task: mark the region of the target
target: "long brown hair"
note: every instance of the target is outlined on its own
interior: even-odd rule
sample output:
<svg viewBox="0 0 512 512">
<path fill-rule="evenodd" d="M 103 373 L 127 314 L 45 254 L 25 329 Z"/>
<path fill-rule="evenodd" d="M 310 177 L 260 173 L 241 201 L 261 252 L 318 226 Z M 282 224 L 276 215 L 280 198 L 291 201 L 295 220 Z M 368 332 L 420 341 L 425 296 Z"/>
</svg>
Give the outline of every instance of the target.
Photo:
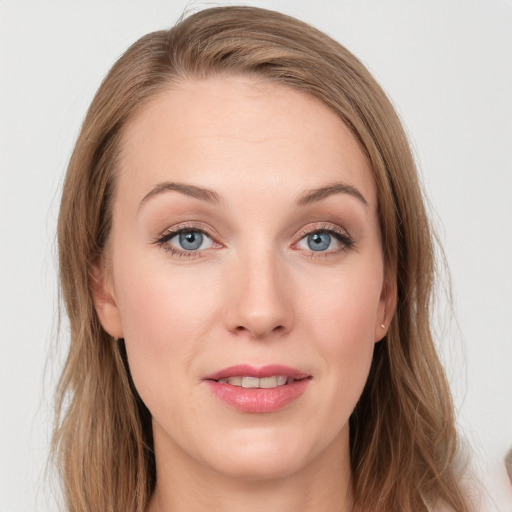
<svg viewBox="0 0 512 512">
<path fill-rule="evenodd" d="M 91 293 L 91 267 L 103 255 L 109 237 L 119 144 L 124 125 L 150 98 L 181 80 L 223 74 L 254 74 L 301 90 L 319 99 L 337 114 L 351 130 L 368 158 L 376 185 L 383 252 L 387 274 L 396 276 L 397 310 L 385 339 L 376 346 L 368 382 L 350 421 L 350 444 L 354 494 L 358 508 L 375 511 L 426 512 L 442 501 L 458 512 L 471 509 L 459 486 L 454 466 L 457 443 L 450 392 L 431 337 L 430 316 L 434 275 L 433 241 L 415 166 L 404 130 L 388 98 L 363 65 L 345 48 L 321 32 L 293 18 L 275 12 L 249 7 L 219 7 L 195 13 L 169 30 L 147 34 L 129 48 L 108 73 L 89 108 L 67 170 L 58 224 L 61 290 L 70 321 L 71 337 L 69 352 L 58 390 L 56 423 L 53 448 L 60 469 L 67 506 L 70 512 L 143 512 L 156 482 L 150 415 L 132 385 L 122 341 L 113 340 L 102 328 L 95 311 Z"/>
</svg>

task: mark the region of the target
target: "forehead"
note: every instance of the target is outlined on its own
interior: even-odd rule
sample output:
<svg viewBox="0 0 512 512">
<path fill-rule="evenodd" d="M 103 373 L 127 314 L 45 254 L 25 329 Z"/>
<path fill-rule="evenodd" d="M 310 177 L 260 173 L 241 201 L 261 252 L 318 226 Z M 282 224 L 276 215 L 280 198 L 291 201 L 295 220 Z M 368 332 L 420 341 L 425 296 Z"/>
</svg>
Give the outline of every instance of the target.
<svg viewBox="0 0 512 512">
<path fill-rule="evenodd" d="M 173 86 L 152 99 L 125 127 L 120 155 L 118 191 L 135 201 L 158 183 L 172 180 L 196 184 L 229 193 L 244 187 L 246 192 L 285 191 L 290 194 L 340 181 L 356 187 L 362 191 L 371 206 L 375 203 L 374 185 L 367 161 L 354 136 L 336 114 L 318 100 L 305 93 L 282 84 L 245 76 L 234 76 L 185 81 Z"/>
</svg>

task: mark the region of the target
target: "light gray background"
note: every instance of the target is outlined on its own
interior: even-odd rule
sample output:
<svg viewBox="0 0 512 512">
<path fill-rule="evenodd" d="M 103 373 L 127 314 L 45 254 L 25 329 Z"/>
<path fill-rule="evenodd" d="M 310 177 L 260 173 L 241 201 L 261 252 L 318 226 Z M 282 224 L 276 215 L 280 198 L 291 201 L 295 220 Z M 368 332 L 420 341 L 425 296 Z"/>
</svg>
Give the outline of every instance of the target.
<svg viewBox="0 0 512 512">
<path fill-rule="evenodd" d="M 455 321 L 443 300 L 439 308 L 439 344 L 453 387 L 461 431 L 466 435 L 477 469 L 490 494 L 482 510 L 512 511 L 512 493 L 506 479 L 502 457 L 512 444 L 512 105 L 512 2 L 508 0 L 272 0 L 245 2 L 298 16 L 330 34 L 361 58 L 388 92 L 404 121 L 414 147 L 451 272 L 455 298 Z M 0 348 L 0 512 L 55 511 L 44 473 L 50 427 L 52 392 L 63 351 L 52 349 L 57 303 L 54 233 L 62 177 L 84 113 L 104 74 L 127 46 L 144 33 L 171 25 L 187 6 L 195 9 L 227 2 L 73 0 L 54 1 L 0 0 Z"/>
</svg>

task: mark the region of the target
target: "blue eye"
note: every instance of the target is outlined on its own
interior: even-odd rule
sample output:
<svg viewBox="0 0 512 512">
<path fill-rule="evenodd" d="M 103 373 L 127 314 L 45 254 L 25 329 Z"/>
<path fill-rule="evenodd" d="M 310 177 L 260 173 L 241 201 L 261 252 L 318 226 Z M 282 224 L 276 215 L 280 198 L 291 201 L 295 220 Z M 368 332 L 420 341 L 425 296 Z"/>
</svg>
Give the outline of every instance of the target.
<svg viewBox="0 0 512 512">
<path fill-rule="evenodd" d="M 200 232 L 190 232 L 182 233 L 178 234 L 179 240 L 180 247 L 186 250 L 195 250 L 199 249 L 203 242 L 203 236 Z"/>
<path fill-rule="evenodd" d="M 188 251 L 188 252 L 197 251 L 210 248 L 213 246 L 213 240 L 205 233 L 199 230 L 184 230 L 172 233 L 164 237 L 160 242 L 162 245 L 165 244 L 169 246 L 175 250 Z"/>
<path fill-rule="evenodd" d="M 310 249 L 314 251 L 324 251 L 328 249 L 331 243 L 331 234 L 324 232 L 317 232 L 307 236 L 307 244 Z"/>
<path fill-rule="evenodd" d="M 354 242 L 348 234 L 341 233 L 331 229 L 319 229 L 319 230 L 311 232 L 300 239 L 297 245 L 300 249 L 319 253 L 324 252 L 332 253 L 339 252 L 350 247 Z"/>
</svg>

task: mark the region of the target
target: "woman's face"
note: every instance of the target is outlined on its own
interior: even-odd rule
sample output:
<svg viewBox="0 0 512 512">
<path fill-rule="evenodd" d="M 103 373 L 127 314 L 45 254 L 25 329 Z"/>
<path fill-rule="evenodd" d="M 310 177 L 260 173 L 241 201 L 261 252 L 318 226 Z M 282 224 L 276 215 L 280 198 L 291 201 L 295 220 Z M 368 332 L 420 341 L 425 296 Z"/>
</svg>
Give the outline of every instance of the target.
<svg viewBox="0 0 512 512">
<path fill-rule="evenodd" d="M 127 126 L 122 143 L 114 202 L 108 273 L 96 267 L 95 301 L 103 325 L 111 335 L 124 338 L 134 384 L 152 415 L 157 465 L 174 464 L 248 479 L 286 476 L 313 466 L 319 461 L 348 461 L 348 421 L 367 379 L 375 343 L 386 334 L 381 325 L 393 312 L 393 298 L 386 291 L 378 224 L 375 187 L 366 161 L 353 136 L 336 115 L 316 99 L 288 87 L 245 77 L 223 77 L 182 83 L 154 99 Z"/>
</svg>

